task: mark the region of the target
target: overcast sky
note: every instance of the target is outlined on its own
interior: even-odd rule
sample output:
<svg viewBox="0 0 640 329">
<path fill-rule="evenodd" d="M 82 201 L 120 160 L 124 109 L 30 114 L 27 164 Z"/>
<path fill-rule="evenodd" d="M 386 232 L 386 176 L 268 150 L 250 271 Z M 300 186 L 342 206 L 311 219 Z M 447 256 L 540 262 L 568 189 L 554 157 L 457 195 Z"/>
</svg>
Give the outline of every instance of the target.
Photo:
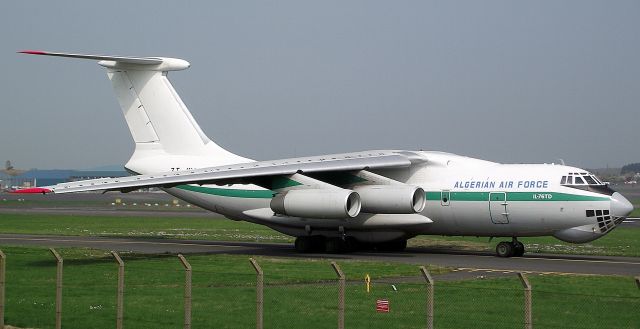
<svg viewBox="0 0 640 329">
<path fill-rule="evenodd" d="M 125 163 L 134 149 L 132 140 L 104 70 L 92 61 L 18 55 L 15 51 L 28 49 L 121 55 L 179 57 L 192 63 L 190 70 L 170 73 L 171 81 L 205 132 L 218 144 L 238 154 L 260 160 L 371 149 L 417 149 L 446 151 L 499 162 L 520 163 L 564 162 L 581 167 L 613 167 L 640 161 L 639 133 L 640 115 L 640 1 L 208 1 L 196 2 L 166 1 L 5 1 L 0 10 L 0 59 L 4 68 L 0 74 L 0 161 L 11 160 L 17 168 L 84 168 Z"/>
</svg>

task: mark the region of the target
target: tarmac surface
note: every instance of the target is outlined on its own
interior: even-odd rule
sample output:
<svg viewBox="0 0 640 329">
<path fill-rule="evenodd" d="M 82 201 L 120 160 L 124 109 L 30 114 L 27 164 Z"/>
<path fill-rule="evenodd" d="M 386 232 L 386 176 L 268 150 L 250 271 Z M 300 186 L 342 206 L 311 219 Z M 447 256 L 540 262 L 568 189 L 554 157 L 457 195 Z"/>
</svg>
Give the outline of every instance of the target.
<svg viewBox="0 0 640 329">
<path fill-rule="evenodd" d="M 0 245 L 25 245 L 51 247 L 85 247 L 98 249 L 141 253 L 158 254 L 162 253 L 259 255 L 298 258 L 329 258 L 335 260 L 348 259 L 406 263 L 420 265 L 439 265 L 469 272 L 496 272 L 503 273 L 520 272 L 540 274 L 584 274 L 636 276 L 640 275 L 640 259 L 630 257 L 562 255 L 540 254 L 509 258 L 499 258 L 488 252 L 445 251 L 425 248 L 408 248 L 406 252 L 393 253 L 371 252 L 360 252 L 344 254 L 301 254 L 296 252 L 291 244 L 284 244 L 167 239 L 129 238 L 91 237 L 13 234 L 0 234 Z"/>
</svg>

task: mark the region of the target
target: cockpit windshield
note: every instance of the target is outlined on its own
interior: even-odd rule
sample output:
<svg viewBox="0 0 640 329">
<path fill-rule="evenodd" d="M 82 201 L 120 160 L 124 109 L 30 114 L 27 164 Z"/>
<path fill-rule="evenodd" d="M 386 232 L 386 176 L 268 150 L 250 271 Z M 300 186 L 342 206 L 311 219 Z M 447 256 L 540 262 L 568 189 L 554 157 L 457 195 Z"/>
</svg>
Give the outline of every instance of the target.
<svg viewBox="0 0 640 329">
<path fill-rule="evenodd" d="M 570 173 L 565 176 L 561 177 L 561 185 L 572 186 L 580 185 L 583 186 L 587 185 L 588 186 L 599 186 L 604 185 L 601 180 L 600 180 L 594 175 L 590 173 L 586 172 L 573 172 L 575 173 Z"/>
</svg>

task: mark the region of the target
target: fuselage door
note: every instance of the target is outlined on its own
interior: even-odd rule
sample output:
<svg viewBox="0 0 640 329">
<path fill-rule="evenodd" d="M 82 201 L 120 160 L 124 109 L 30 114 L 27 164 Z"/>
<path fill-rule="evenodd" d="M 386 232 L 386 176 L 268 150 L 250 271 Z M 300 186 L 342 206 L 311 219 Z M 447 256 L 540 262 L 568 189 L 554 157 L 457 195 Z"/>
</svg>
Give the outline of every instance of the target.
<svg viewBox="0 0 640 329">
<path fill-rule="evenodd" d="M 449 206 L 450 202 L 450 191 L 446 191 L 446 190 L 441 192 L 441 205 L 444 206 Z"/>
<path fill-rule="evenodd" d="M 489 192 L 489 209 L 492 222 L 496 224 L 505 224 L 509 223 L 508 215 L 509 217 L 508 209 L 508 205 L 505 192 Z"/>
</svg>

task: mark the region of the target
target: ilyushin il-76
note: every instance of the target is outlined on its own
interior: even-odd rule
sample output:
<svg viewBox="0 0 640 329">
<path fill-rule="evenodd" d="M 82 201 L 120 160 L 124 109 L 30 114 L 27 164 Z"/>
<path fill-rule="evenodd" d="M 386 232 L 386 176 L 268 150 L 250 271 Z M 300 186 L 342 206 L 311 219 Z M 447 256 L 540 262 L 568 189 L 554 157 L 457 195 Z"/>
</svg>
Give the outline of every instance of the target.
<svg viewBox="0 0 640 329">
<path fill-rule="evenodd" d="M 230 152 L 219 146 L 204 133 L 168 80 L 168 72 L 189 69 L 188 61 L 173 58 L 88 55 L 34 51 L 22 51 L 27 54 L 95 60 L 106 70 L 135 143 L 135 151 L 124 167 L 132 176 L 70 182 L 18 191 L 24 193 L 68 193 L 90 191 L 127 191 L 155 187 L 189 203 L 233 219 L 264 225 L 295 238 L 295 249 L 301 252 L 343 252 L 360 248 L 394 251 L 404 251 L 408 239 L 421 235 L 452 235 L 508 238 L 496 246 L 496 254 L 502 257 L 521 256 L 526 251 L 518 237 L 549 236 L 572 243 L 584 243 L 603 237 L 624 220 L 633 210 L 632 204 L 587 170 L 558 164 L 503 164 L 442 152 L 393 150 L 376 150 L 264 161 L 255 161 Z"/>
</svg>

